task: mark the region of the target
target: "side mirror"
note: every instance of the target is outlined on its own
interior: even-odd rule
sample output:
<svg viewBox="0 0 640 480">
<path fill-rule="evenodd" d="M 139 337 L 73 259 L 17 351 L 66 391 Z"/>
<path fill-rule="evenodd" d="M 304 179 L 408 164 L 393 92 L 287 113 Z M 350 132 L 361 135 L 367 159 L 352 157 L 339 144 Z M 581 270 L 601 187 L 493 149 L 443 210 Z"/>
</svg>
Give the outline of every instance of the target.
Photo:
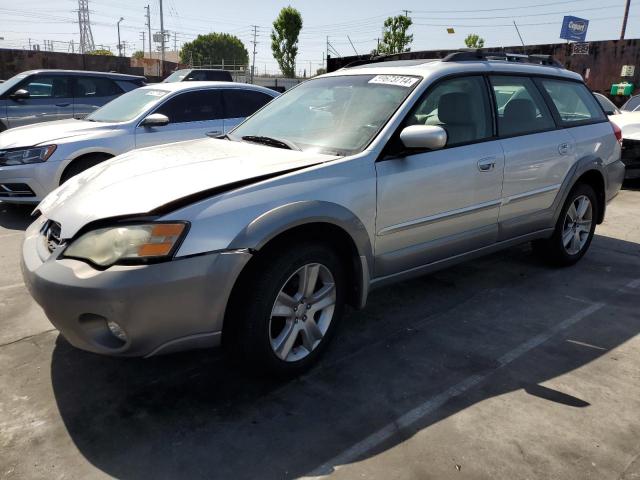
<svg viewBox="0 0 640 480">
<path fill-rule="evenodd" d="M 140 124 L 140 126 L 147 127 L 158 127 L 165 126 L 170 123 L 169 118 L 165 115 L 157 113 L 148 115 L 146 118 L 144 118 Z"/>
<path fill-rule="evenodd" d="M 403 129 L 400 134 L 400 139 L 405 148 L 410 149 L 422 149 L 437 150 L 442 148 L 446 145 L 447 139 L 447 133 L 442 127 L 426 125 L 412 125 Z"/>
<path fill-rule="evenodd" d="M 11 97 L 9 98 L 17 100 L 26 99 L 30 97 L 30 92 L 24 89 L 19 89 L 9 96 Z"/>
</svg>

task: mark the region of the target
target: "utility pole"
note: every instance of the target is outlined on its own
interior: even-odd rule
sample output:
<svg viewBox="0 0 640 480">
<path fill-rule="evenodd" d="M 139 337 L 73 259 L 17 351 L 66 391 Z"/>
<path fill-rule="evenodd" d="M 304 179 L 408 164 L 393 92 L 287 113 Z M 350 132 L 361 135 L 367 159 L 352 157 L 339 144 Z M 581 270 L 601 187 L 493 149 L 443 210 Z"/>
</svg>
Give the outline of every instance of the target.
<svg viewBox="0 0 640 480">
<path fill-rule="evenodd" d="M 326 57 L 325 55 L 326 61 L 325 70 L 328 72 L 329 51 L 329 36 L 327 36 L 326 39 Z"/>
<path fill-rule="evenodd" d="M 164 76 L 164 72 L 165 50 L 165 36 L 163 16 L 163 5 L 162 0 L 159 0 L 160 14 L 160 22 L 161 44 L 161 51 L 160 68 L 161 76 Z"/>
<path fill-rule="evenodd" d="M 174 51 L 176 52 L 178 51 L 177 46 L 177 32 L 174 32 Z"/>
<path fill-rule="evenodd" d="M 252 25 L 254 31 L 253 32 L 253 55 L 251 71 L 250 79 L 250 83 L 253 84 L 254 83 L 255 63 L 256 54 L 257 46 L 257 30 L 258 26 L 256 25 Z"/>
<path fill-rule="evenodd" d="M 153 57 L 152 52 L 152 40 L 151 29 L 150 10 L 150 6 L 148 5 L 145 7 L 146 11 L 146 25 L 148 29 L 149 56 L 150 60 Z M 144 50 L 144 44 L 143 46 L 143 52 Z"/>
<path fill-rule="evenodd" d="M 140 32 L 141 37 L 140 38 L 142 41 L 142 46 L 143 58 L 144 56 L 144 51 L 146 47 L 146 33 L 144 30 Z"/>
<path fill-rule="evenodd" d="M 118 55 L 121 56 L 122 56 L 122 47 L 120 33 L 120 23 L 125 19 L 122 17 L 121 16 L 117 23 L 117 29 L 118 43 L 117 48 L 118 46 Z"/>
<path fill-rule="evenodd" d="M 403 10 L 401 11 L 403 11 L 405 15 L 404 16 L 408 18 L 408 14 L 412 12 L 409 10 L 405 10 L 407 9 Z"/>
<path fill-rule="evenodd" d="M 622 26 L 620 38 L 622 41 L 625 37 L 626 29 L 628 18 L 630 6 L 630 1 L 632 0 L 626 0 L 625 9 L 624 13 Z"/>
</svg>

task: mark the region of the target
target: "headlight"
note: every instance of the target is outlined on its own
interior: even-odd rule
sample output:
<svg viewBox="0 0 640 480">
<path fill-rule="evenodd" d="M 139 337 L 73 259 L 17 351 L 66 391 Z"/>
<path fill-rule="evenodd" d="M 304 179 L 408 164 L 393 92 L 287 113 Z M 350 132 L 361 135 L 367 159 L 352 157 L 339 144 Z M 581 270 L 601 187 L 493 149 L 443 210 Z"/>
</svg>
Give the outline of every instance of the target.
<svg viewBox="0 0 640 480">
<path fill-rule="evenodd" d="M 38 163 L 43 162 L 49 159 L 56 149 L 56 145 L 48 145 L 48 146 L 24 148 L 14 149 L 0 150 L 0 166 L 11 166 L 16 165 Z"/>
<path fill-rule="evenodd" d="M 99 229 L 87 232 L 71 243 L 63 253 L 63 257 L 86 260 L 100 267 L 107 267 L 117 263 L 143 263 L 153 260 L 159 260 L 169 258 L 173 253 L 183 235 L 186 231 L 186 223 L 153 223 L 147 224 L 130 225 Z"/>
</svg>

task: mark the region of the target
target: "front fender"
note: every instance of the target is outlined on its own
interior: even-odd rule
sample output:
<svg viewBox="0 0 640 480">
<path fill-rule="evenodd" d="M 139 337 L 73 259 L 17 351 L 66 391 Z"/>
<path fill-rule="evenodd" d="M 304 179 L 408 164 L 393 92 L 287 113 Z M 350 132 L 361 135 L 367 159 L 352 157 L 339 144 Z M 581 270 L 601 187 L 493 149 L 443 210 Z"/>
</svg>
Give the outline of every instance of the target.
<svg viewBox="0 0 640 480">
<path fill-rule="evenodd" d="M 370 267 L 373 261 L 373 252 L 368 233 L 361 220 L 352 212 L 343 206 L 325 201 L 313 200 L 315 201 L 300 201 L 277 207 L 262 214 L 246 226 L 232 241 L 229 246 L 230 250 L 247 248 L 258 251 L 277 236 L 296 227 L 317 223 L 326 223 L 334 225 L 343 230 L 351 238 L 358 254 L 356 275 L 358 298 L 356 303 L 358 307 L 364 307 L 366 301 L 370 279 Z"/>
</svg>

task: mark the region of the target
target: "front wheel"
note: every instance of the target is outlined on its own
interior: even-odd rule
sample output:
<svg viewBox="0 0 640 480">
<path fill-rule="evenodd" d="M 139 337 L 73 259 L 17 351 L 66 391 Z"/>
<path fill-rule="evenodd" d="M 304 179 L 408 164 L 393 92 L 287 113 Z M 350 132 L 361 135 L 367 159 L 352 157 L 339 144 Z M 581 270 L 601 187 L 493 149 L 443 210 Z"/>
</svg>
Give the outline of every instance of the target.
<svg viewBox="0 0 640 480">
<path fill-rule="evenodd" d="M 570 193 L 564 205 L 554 231 L 553 236 L 549 239 L 535 242 L 534 247 L 537 252 L 555 264 L 561 266 L 573 265 L 582 258 L 589 248 L 594 235 L 598 213 L 598 206 L 596 194 L 592 187 L 586 184 L 577 184 Z"/>
<path fill-rule="evenodd" d="M 233 332 L 232 353 L 251 369 L 265 370 L 279 376 L 286 376 L 300 374 L 312 365 L 326 348 L 342 315 L 344 305 L 345 275 L 339 256 L 330 248 L 321 244 L 311 244 L 292 245 L 280 252 L 263 253 L 254 265 L 248 278 L 240 284 L 234 295 L 233 315 L 229 320 L 235 324 L 228 326 Z"/>
</svg>

